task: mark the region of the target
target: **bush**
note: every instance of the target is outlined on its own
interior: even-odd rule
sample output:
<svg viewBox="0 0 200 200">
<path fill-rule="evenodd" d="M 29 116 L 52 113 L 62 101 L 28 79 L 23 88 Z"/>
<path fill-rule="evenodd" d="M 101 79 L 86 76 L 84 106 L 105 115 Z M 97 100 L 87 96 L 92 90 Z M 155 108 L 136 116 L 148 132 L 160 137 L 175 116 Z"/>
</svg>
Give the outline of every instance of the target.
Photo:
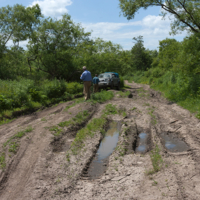
<svg viewBox="0 0 200 200">
<path fill-rule="evenodd" d="M 123 77 L 120 77 L 120 87 L 124 87 L 124 81 Z"/>
<path fill-rule="evenodd" d="M 72 83 L 67 83 L 67 90 L 66 88 L 67 93 L 71 94 L 75 94 L 79 93 L 83 91 L 83 84 L 82 84 L 75 82 L 70 82 Z"/>
<path fill-rule="evenodd" d="M 157 78 L 161 77 L 164 73 L 163 73 L 162 69 L 161 69 L 157 67 L 158 68 L 152 68 L 151 71 L 151 76 Z"/>
<path fill-rule="evenodd" d="M 53 81 L 52 81 L 50 86 L 46 88 L 46 94 L 49 99 L 51 99 L 60 98 L 66 91 L 66 86 L 64 81 L 62 80 L 60 81 L 56 79 Z"/>
</svg>

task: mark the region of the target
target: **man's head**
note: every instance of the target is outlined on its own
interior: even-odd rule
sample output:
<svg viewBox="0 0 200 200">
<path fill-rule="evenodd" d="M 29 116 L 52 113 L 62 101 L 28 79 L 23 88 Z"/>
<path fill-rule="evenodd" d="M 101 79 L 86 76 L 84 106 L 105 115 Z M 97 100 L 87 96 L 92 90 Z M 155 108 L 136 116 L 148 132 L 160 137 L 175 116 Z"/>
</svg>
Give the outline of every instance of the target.
<svg viewBox="0 0 200 200">
<path fill-rule="evenodd" d="M 99 75 L 95 74 L 95 78 L 96 77 Z"/>
<path fill-rule="evenodd" d="M 83 70 L 85 71 L 86 70 L 86 66 L 83 66 Z"/>
</svg>

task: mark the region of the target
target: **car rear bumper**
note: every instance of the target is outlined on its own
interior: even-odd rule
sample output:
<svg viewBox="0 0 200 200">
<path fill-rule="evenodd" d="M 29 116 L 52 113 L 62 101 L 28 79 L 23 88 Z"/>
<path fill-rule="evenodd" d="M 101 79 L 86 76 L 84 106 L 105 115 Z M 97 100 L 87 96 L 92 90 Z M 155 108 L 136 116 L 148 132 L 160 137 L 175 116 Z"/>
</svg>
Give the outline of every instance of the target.
<svg viewBox="0 0 200 200">
<path fill-rule="evenodd" d="M 100 82 L 99 81 L 98 86 L 103 88 L 104 87 L 109 87 L 111 85 L 107 82 Z"/>
</svg>

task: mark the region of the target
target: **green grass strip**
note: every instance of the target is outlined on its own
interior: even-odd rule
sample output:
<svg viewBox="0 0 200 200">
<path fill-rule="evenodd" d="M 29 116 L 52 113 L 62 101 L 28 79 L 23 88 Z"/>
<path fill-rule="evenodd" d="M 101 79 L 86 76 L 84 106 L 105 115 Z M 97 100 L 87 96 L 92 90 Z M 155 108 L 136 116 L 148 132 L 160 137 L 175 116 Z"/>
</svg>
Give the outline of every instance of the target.
<svg viewBox="0 0 200 200">
<path fill-rule="evenodd" d="M 5 154 L 6 153 L 2 153 L 1 155 L 0 153 L 0 168 L 3 169 L 6 167 Z"/>
<path fill-rule="evenodd" d="M 26 133 L 30 132 L 34 129 L 30 126 L 28 127 L 23 131 L 20 131 L 16 134 L 7 140 L 3 145 L 5 148 L 9 142 L 10 144 L 10 141 L 14 140 L 12 139 L 17 139 L 18 137 L 18 139 L 23 137 Z"/>
</svg>

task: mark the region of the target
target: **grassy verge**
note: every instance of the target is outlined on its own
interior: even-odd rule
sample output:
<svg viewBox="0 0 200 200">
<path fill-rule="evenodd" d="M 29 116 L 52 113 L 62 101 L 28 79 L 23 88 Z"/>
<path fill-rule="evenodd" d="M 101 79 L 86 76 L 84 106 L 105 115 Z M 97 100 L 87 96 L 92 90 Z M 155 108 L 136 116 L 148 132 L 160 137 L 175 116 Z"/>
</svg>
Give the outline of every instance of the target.
<svg viewBox="0 0 200 200">
<path fill-rule="evenodd" d="M 32 80 L 27 79 L 23 79 L 18 81 L 8 81 L 0 80 L 0 120 L 0 124 L 5 124 L 7 119 L 11 119 L 24 114 L 28 114 L 33 112 L 43 107 L 48 107 L 54 105 L 58 103 L 67 101 L 77 97 L 77 96 L 81 96 L 83 88 L 83 84 L 75 82 L 68 83 L 63 80 L 46 80 L 42 82 L 35 82 Z"/>
<path fill-rule="evenodd" d="M 157 68 L 151 68 L 147 71 L 139 71 L 135 72 L 133 76 L 128 76 L 124 77 L 126 81 L 127 80 L 131 82 L 133 81 L 139 83 L 145 84 L 149 84 L 150 85 L 152 89 L 162 92 L 164 97 L 173 102 L 177 103 L 177 104 L 193 113 L 194 113 L 197 118 L 200 119 L 200 76 L 199 74 L 195 74 L 187 73 L 189 74 L 184 74 L 181 72 L 175 72 L 172 70 L 168 70 Z M 144 94 L 140 94 L 140 96 L 144 96 Z"/>
<path fill-rule="evenodd" d="M 0 169 L 4 169 L 6 167 L 5 154 L 6 153 L 2 153 L 1 155 L 0 153 Z"/>
<path fill-rule="evenodd" d="M 161 170 L 163 162 L 162 156 L 160 154 L 160 150 L 157 144 L 154 149 L 151 151 L 150 155 L 153 168 L 152 170 L 147 171 L 147 175 L 151 175 Z"/>
</svg>

